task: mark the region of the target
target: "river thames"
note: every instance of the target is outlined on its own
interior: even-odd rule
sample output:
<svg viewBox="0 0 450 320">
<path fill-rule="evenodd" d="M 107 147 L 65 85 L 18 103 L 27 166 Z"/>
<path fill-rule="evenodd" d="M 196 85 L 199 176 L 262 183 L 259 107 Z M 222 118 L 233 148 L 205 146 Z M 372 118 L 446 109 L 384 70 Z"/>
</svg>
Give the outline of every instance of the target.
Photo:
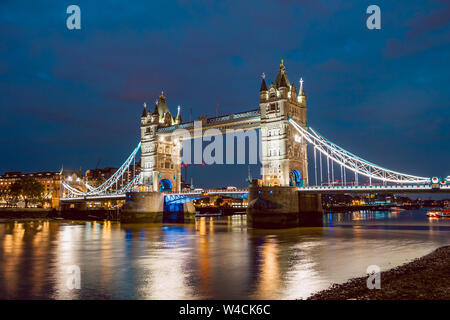
<svg viewBox="0 0 450 320">
<path fill-rule="evenodd" d="M 450 244 L 450 220 L 427 219 L 425 209 L 411 211 L 389 212 L 360 212 L 341 214 L 324 214 L 324 228 L 297 228 L 278 230 L 258 230 L 247 227 L 245 216 L 215 218 L 203 217 L 190 224 L 123 224 L 116 222 L 71 221 L 51 220 L 0 221 L 0 299 L 293 299 L 302 299 L 335 283 L 341 283 L 351 278 L 365 275 L 368 266 L 377 265 L 384 271 L 426 254 L 438 247 Z M 72 289 L 67 285 L 70 275 L 67 270 L 75 265 L 80 268 L 80 289 Z"/>
</svg>

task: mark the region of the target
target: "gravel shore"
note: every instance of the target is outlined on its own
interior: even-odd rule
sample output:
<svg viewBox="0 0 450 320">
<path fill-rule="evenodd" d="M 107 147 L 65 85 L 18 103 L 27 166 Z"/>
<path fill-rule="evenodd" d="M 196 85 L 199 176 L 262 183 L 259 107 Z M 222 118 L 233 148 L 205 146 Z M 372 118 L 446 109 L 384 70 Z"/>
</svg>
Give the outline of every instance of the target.
<svg viewBox="0 0 450 320">
<path fill-rule="evenodd" d="M 423 257 L 417 259 L 411 262 L 381 273 L 381 289 L 367 289 L 367 277 L 355 278 L 343 284 L 334 284 L 328 289 L 317 293 L 308 298 L 311 300 L 344 300 L 348 299 L 365 300 L 450 300 L 450 246 L 444 246 Z"/>
</svg>

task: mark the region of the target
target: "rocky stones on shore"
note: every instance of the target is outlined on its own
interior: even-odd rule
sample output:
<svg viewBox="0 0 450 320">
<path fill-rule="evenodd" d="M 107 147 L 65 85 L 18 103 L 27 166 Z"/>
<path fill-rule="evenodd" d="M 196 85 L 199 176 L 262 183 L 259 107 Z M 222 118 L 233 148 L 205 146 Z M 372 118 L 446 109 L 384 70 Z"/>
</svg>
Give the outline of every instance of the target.
<svg viewBox="0 0 450 320">
<path fill-rule="evenodd" d="M 450 246 L 444 246 L 423 257 L 416 259 L 411 262 L 387 271 L 381 272 L 381 289 L 367 289 L 367 277 L 354 278 L 343 284 L 334 284 L 330 288 L 315 294 L 308 298 L 311 300 L 346 300 L 350 299 L 365 300 L 450 300 Z"/>
</svg>

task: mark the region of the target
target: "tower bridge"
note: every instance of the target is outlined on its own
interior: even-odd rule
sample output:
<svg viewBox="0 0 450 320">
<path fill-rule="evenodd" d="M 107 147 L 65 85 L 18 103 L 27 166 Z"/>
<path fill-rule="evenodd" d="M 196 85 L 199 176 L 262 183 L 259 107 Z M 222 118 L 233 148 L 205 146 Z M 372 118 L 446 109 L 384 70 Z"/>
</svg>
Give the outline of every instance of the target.
<svg viewBox="0 0 450 320">
<path fill-rule="evenodd" d="M 291 172 L 296 173 L 298 180 L 302 180 L 303 186 L 308 184 L 307 144 L 305 140 L 296 141 L 296 129 L 290 126 L 289 121 L 292 120 L 306 128 L 306 94 L 301 79 L 299 89 L 289 81 L 283 61 L 282 61 L 275 81 L 267 86 L 264 73 L 262 77 L 259 97 L 260 102 L 259 109 L 208 119 L 204 117 L 200 119 L 202 126 L 197 136 L 195 122 L 182 123 L 179 107 L 177 116 L 173 118 L 167 106 L 166 98 L 162 92 L 152 112 L 147 112 L 145 105 L 141 119 L 141 149 L 142 183 L 149 186 L 149 190 L 156 191 L 161 190 L 161 181 L 170 182 L 171 190 L 177 192 L 181 191 L 181 174 L 180 163 L 181 143 L 175 141 L 173 133 L 177 130 L 184 130 L 189 135 L 189 139 L 202 136 L 212 129 L 224 130 L 228 129 L 241 130 L 260 129 L 262 144 L 262 180 L 265 185 L 289 185 Z"/>
<path fill-rule="evenodd" d="M 174 118 L 170 111 L 163 91 L 151 112 L 145 105 L 141 117 L 141 136 L 139 144 L 113 176 L 98 187 L 74 185 L 69 182 L 63 182 L 64 190 L 63 202 L 98 199 L 126 199 L 126 195 L 131 192 L 161 193 L 165 203 L 185 203 L 205 196 L 205 192 L 181 192 L 181 160 L 182 142 L 191 139 L 202 138 L 220 130 L 244 131 L 255 129 L 260 130 L 262 179 L 247 190 L 239 190 L 233 195 L 239 197 L 248 197 L 254 200 L 264 198 L 269 202 L 256 205 L 268 207 L 272 206 L 286 209 L 288 204 L 283 204 L 275 199 L 294 197 L 298 194 L 308 194 L 309 199 L 299 195 L 299 202 L 317 202 L 315 196 L 324 193 L 395 193 L 450 192 L 450 176 L 432 177 L 424 177 L 401 173 L 371 163 L 333 143 L 308 125 L 307 116 L 307 98 L 301 77 L 298 88 L 290 82 L 282 60 L 275 80 L 268 86 L 263 73 L 259 93 L 259 108 L 237 113 L 210 118 L 202 116 L 198 121 L 182 122 L 180 107 Z M 310 178 L 308 174 L 308 146 L 313 154 L 314 176 Z M 140 152 L 141 172 L 137 174 L 135 168 L 136 159 Z M 366 179 L 366 183 L 359 183 L 360 178 Z M 125 172 L 128 176 L 124 182 Z"/>
</svg>

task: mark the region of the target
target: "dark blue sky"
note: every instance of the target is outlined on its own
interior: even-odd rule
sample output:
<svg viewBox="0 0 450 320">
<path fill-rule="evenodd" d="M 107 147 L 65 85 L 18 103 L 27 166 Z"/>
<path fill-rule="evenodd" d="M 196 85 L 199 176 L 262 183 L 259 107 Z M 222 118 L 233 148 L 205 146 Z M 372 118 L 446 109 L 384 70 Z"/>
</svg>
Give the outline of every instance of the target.
<svg viewBox="0 0 450 320">
<path fill-rule="evenodd" d="M 368 160 L 389 168 L 423 176 L 450 175 L 450 58 L 450 6 L 448 1 L 362 1 L 289 1 L 186 1 L 14 1 L 2 0 L 0 6 L 0 171 L 58 170 L 63 162 L 65 168 L 94 168 L 100 158 L 100 167 L 120 165 L 138 142 L 140 116 L 144 100 L 151 105 L 163 89 L 172 113 L 180 103 L 184 119 L 188 119 L 191 107 L 195 118 L 203 114 L 214 116 L 217 100 L 221 114 L 257 108 L 261 72 L 273 79 L 283 58 L 291 81 L 296 83 L 301 75 L 304 79 L 308 100 L 309 124 L 334 142 Z M 242 185 L 247 166 L 191 169 L 198 185 L 219 185 L 215 180 L 221 180 L 224 185 Z M 71 4 L 80 5 L 82 14 L 82 31 L 71 31 L 66 28 L 66 7 Z M 382 31 L 366 29 L 366 8 L 371 4 L 380 5 L 382 17 Z"/>
</svg>

